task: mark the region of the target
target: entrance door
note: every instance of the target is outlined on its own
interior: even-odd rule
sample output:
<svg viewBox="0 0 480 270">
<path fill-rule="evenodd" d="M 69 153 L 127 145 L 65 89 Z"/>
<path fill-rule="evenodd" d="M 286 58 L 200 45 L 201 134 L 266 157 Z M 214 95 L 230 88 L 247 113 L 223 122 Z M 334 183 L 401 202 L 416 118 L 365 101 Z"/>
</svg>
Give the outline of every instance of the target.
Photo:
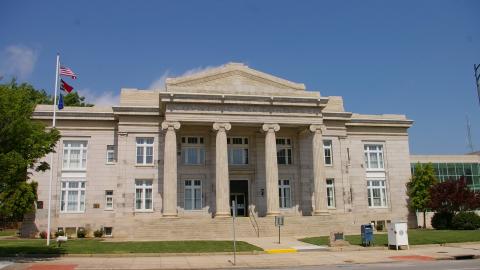
<svg viewBox="0 0 480 270">
<path fill-rule="evenodd" d="M 248 204 L 249 206 L 248 199 L 248 180 L 231 180 L 230 183 L 230 203 L 229 201 L 230 205 L 232 201 L 236 201 L 236 215 L 240 217 L 248 216 L 249 214 Z"/>
<path fill-rule="evenodd" d="M 235 193 L 230 195 L 230 202 L 234 201 L 236 205 L 236 216 L 246 216 L 246 205 L 245 194 L 243 193 Z"/>
</svg>

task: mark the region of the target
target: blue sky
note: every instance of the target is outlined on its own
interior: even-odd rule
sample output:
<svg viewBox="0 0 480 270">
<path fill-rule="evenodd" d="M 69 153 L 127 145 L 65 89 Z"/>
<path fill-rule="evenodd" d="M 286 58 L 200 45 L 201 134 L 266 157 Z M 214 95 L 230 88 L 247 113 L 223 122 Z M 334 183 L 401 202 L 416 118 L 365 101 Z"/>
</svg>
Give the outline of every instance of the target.
<svg viewBox="0 0 480 270">
<path fill-rule="evenodd" d="M 14 1 L 2 1 L 2 15 L 0 19 L 0 71 L 6 81 L 11 75 L 45 90 L 53 89 L 56 51 L 61 53 L 63 62 L 80 75 L 71 85 L 90 100 L 99 104 L 107 104 L 117 99 L 121 87 L 128 87 L 144 89 L 159 83 L 165 76 L 177 76 L 190 71 L 219 65 L 232 61 L 243 62 L 254 68 L 292 81 L 305 83 L 308 89 L 320 91 L 323 96 L 343 96 L 346 111 L 371 114 L 394 113 L 405 114 L 416 123 L 409 131 L 411 152 L 415 154 L 451 154 L 468 152 L 466 137 L 466 116 L 470 118 L 473 140 L 476 150 L 480 150 L 480 111 L 473 75 L 473 63 L 480 63 L 480 1 L 249 1 Z"/>
</svg>

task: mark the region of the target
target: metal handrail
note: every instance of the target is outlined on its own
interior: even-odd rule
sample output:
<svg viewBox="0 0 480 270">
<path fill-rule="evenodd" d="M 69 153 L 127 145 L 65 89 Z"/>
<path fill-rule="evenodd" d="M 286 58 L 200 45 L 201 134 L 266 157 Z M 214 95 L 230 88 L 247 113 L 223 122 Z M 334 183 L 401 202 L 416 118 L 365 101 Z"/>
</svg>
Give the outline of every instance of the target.
<svg viewBox="0 0 480 270">
<path fill-rule="evenodd" d="M 260 237 L 260 229 L 254 214 L 250 206 L 248 207 L 249 211 L 249 218 L 251 222 L 253 227 L 257 234 L 257 237 Z M 253 221 L 252 223 L 252 219 L 253 217 Z"/>
</svg>

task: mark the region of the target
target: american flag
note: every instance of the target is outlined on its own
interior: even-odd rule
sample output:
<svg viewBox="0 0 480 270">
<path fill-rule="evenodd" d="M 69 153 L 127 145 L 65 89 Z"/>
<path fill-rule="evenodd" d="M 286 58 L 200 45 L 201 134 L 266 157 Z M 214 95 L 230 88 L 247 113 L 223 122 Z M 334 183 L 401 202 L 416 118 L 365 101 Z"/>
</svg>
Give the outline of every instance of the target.
<svg viewBox="0 0 480 270">
<path fill-rule="evenodd" d="M 63 66 L 61 66 L 60 69 L 60 75 L 68 76 L 72 78 L 72 79 L 76 79 L 77 77 L 77 76 L 70 68 Z"/>
</svg>

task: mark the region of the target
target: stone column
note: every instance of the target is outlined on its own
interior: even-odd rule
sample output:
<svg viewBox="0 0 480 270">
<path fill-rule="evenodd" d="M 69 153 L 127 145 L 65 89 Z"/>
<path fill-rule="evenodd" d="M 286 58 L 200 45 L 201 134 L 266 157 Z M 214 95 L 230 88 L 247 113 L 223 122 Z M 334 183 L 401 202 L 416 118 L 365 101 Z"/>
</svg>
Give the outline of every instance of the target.
<svg viewBox="0 0 480 270">
<path fill-rule="evenodd" d="M 229 188 L 229 180 L 228 159 L 227 138 L 226 131 L 231 130 L 231 124 L 227 123 L 214 123 L 213 128 L 216 132 L 216 162 L 215 164 L 216 168 L 215 172 L 216 180 L 216 208 L 215 217 L 230 217 Z"/>
<path fill-rule="evenodd" d="M 279 197 L 278 178 L 278 174 L 277 153 L 275 132 L 280 131 L 280 126 L 277 124 L 263 124 L 262 129 L 266 132 L 265 143 L 265 164 L 266 186 L 267 212 L 267 216 L 272 216 L 279 215 Z"/>
<path fill-rule="evenodd" d="M 313 132 L 313 138 L 312 142 L 313 150 L 313 158 L 314 192 L 314 196 L 315 200 L 314 207 L 314 215 L 328 215 L 327 205 L 326 190 L 326 180 L 325 175 L 324 154 L 323 146 L 322 129 L 322 125 L 310 125 L 310 131 Z"/>
<path fill-rule="evenodd" d="M 163 188 L 163 217 L 177 217 L 177 150 L 176 135 L 175 130 L 180 128 L 180 123 L 176 122 L 164 121 L 162 124 L 162 130 L 166 130 L 165 136 L 164 147 L 164 165 Z"/>
</svg>

